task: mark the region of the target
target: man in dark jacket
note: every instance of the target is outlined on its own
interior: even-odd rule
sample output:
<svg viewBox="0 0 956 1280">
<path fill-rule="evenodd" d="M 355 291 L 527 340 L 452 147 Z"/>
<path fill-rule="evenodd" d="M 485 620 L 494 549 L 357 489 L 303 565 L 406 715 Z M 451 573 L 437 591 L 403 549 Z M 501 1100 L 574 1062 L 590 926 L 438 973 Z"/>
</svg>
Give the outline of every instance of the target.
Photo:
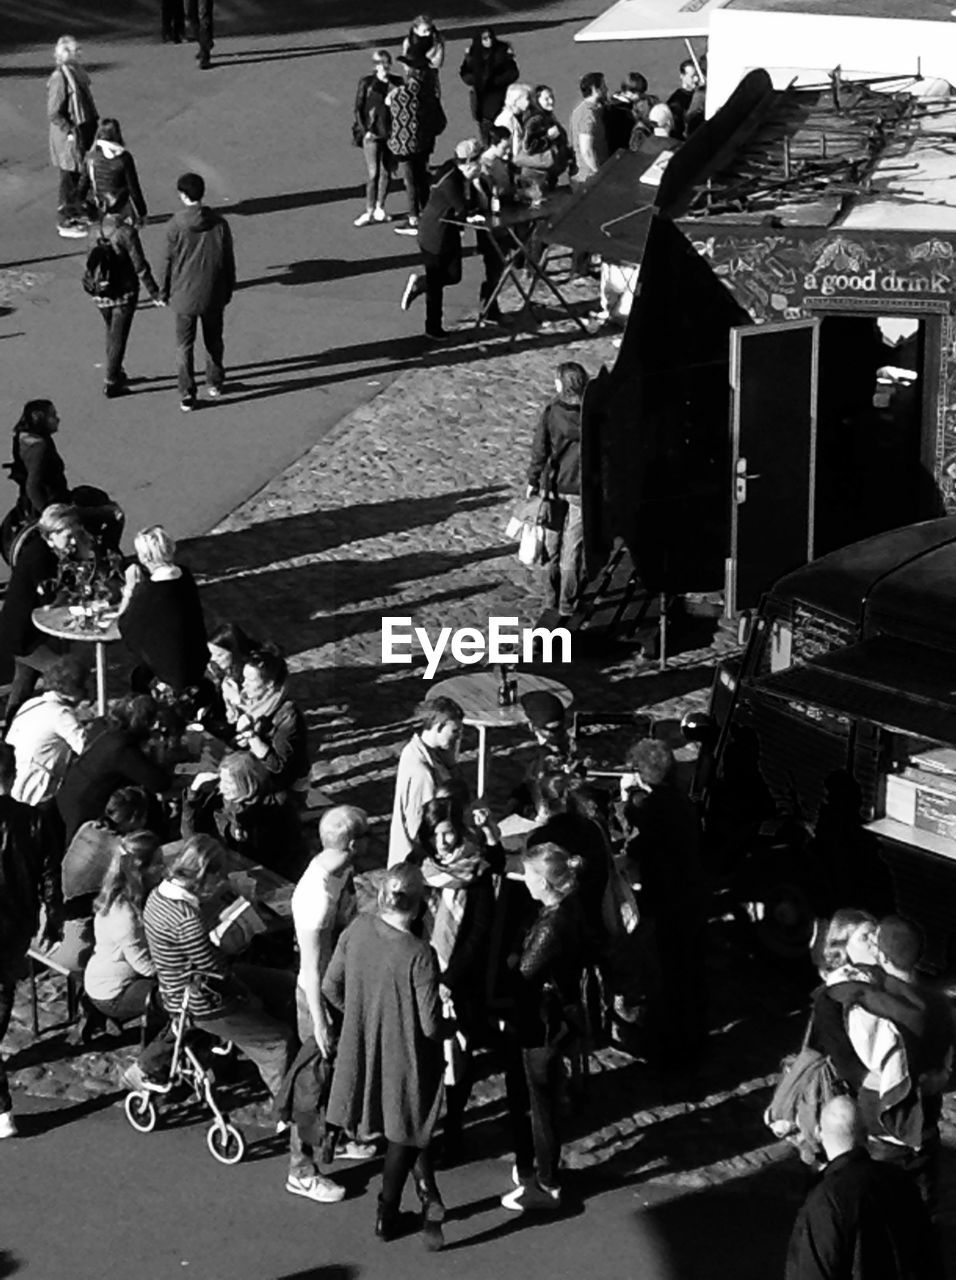
<svg viewBox="0 0 956 1280">
<path fill-rule="evenodd" d="M 555 379 L 556 397 L 547 404 L 536 427 L 528 476 L 527 497 L 541 495 L 560 498 L 568 505 L 564 523 L 559 535 L 557 552 L 549 563 L 550 605 L 557 608 L 561 620 L 573 614 L 576 600 L 586 581 L 580 478 L 581 405 L 588 378 L 585 368 L 573 361 L 558 365 Z"/>
<path fill-rule="evenodd" d="M 820 1138 L 829 1161 L 819 1182 L 809 1194 L 795 1222 L 789 1245 L 785 1274 L 786 1280 L 942 1280 L 943 1270 L 932 1230 L 915 1188 L 903 1171 L 872 1161 L 864 1145 L 863 1129 L 855 1102 L 847 1096 L 835 1097 L 823 1107 L 820 1118 Z"/>
<path fill-rule="evenodd" d="M 22 975 L 26 956 L 38 927 L 41 904 L 46 909 L 44 940 L 55 940 L 59 926 L 58 874 L 51 843 L 44 836 L 40 811 L 15 801 L 10 794 L 16 771 L 16 760 L 13 748 L 0 742 L 0 1046 L 9 1025 L 17 982 Z M 17 1132 L 6 1072 L 0 1055 L 0 1139 L 15 1136 Z"/>
<path fill-rule="evenodd" d="M 178 178 L 177 189 L 184 208 L 174 216 L 167 231 L 166 258 L 162 275 L 161 298 L 176 313 L 176 335 L 178 358 L 178 388 L 184 413 L 195 408 L 196 389 L 193 359 L 197 322 L 201 323 L 206 356 L 206 379 L 210 398 L 217 399 L 222 393 L 224 374 L 223 315 L 235 288 L 236 272 L 231 231 L 225 220 L 202 203 L 206 185 L 200 174 L 188 173 Z"/>
<path fill-rule="evenodd" d="M 481 150 L 480 143 L 475 139 L 469 139 L 457 144 L 454 157 L 443 166 L 432 186 L 418 229 L 418 241 L 425 267 L 424 275 L 414 272 L 409 276 L 401 302 L 402 309 L 407 310 L 413 300 L 423 292 L 426 297 L 425 334 L 431 341 L 442 342 L 447 336 L 443 328 L 443 291 L 446 285 L 460 283 L 462 276 L 461 224 L 467 220 L 472 204 L 472 184 L 478 176 Z"/>
</svg>

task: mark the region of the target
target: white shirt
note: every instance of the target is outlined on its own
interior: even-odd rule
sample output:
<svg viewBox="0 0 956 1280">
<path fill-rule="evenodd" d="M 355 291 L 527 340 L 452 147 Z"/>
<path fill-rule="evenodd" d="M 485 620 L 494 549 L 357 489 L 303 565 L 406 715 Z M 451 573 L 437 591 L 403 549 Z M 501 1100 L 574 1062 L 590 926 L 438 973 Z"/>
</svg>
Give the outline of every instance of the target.
<svg viewBox="0 0 956 1280">
<path fill-rule="evenodd" d="M 318 934 L 319 948 L 318 976 L 320 984 L 330 961 L 338 935 L 356 912 L 354 896 L 346 887 L 349 883 L 349 872 L 347 867 L 337 874 L 332 874 L 323 866 L 318 855 L 313 858 L 295 887 L 291 901 L 294 926 L 301 956 L 306 952 L 303 941 Z M 297 984 L 304 989 L 301 961 Z"/>
<path fill-rule="evenodd" d="M 16 757 L 16 779 L 11 793 L 14 799 L 30 805 L 37 805 L 55 794 L 72 759 L 85 748 L 85 729 L 74 707 L 63 700 L 60 694 L 52 691 L 26 701 L 16 714 L 7 733 L 6 742 L 13 747 Z"/>
</svg>

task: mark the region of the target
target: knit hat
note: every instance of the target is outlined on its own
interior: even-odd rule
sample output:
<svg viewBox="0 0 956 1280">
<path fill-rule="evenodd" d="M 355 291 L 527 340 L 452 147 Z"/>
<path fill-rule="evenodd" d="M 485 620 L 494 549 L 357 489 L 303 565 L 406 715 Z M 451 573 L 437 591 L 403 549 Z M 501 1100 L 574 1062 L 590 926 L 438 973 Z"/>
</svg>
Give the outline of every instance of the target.
<svg viewBox="0 0 956 1280">
<path fill-rule="evenodd" d="M 520 703 L 529 722 L 533 728 L 540 730 L 562 726 L 565 721 L 565 709 L 559 698 L 553 694 L 546 691 L 533 691 L 521 696 Z"/>
</svg>

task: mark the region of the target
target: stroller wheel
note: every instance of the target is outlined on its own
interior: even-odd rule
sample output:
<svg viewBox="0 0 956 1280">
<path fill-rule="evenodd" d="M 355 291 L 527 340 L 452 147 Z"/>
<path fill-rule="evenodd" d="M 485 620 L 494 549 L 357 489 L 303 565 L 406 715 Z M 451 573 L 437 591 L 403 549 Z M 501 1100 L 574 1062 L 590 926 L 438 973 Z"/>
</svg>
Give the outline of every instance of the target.
<svg viewBox="0 0 956 1280">
<path fill-rule="evenodd" d="M 207 1145 L 214 1158 L 221 1163 L 231 1165 L 239 1163 L 245 1154 L 245 1141 L 240 1131 L 231 1123 L 216 1121 L 210 1127 L 207 1133 Z"/>
<path fill-rule="evenodd" d="M 158 1119 L 158 1112 L 152 1099 L 148 1094 L 141 1092 L 132 1092 L 125 1097 L 124 1107 L 127 1118 L 132 1127 L 141 1133 L 148 1133 L 155 1129 Z"/>
</svg>

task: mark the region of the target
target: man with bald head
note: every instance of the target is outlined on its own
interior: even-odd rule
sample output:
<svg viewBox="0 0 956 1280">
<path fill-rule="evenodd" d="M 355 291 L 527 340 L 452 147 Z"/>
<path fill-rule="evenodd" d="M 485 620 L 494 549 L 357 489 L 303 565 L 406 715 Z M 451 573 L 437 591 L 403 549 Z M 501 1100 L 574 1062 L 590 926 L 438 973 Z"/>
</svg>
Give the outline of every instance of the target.
<svg viewBox="0 0 956 1280">
<path fill-rule="evenodd" d="M 789 1245 L 785 1275 L 787 1280 L 943 1280 L 943 1267 L 934 1233 L 913 1181 L 899 1169 L 872 1161 L 867 1151 L 864 1127 L 855 1100 L 841 1095 L 827 1102 L 820 1115 L 819 1137 L 828 1161 L 819 1182 L 810 1192 L 795 1222 Z"/>
</svg>

